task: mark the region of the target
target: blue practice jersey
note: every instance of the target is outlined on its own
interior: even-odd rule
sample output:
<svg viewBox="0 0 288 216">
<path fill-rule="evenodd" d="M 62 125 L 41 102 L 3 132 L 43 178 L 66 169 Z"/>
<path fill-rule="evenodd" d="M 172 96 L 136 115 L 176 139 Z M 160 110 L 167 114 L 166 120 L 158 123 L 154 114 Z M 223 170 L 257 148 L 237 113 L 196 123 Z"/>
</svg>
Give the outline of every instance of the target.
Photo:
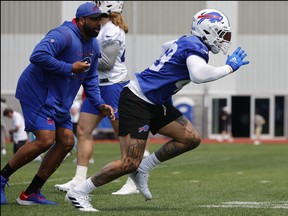
<svg viewBox="0 0 288 216">
<path fill-rule="evenodd" d="M 188 36 L 184 35 L 174 42 L 159 59 L 154 62 L 154 64 L 140 73 L 136 73 L 136 77 L 138 81 L 142 91 L 147 98 L 152 102 L 156 104 L 163 104 L 167 101 L 171 99 L 172 96 L 180 90 L 186 85 L 191 82 L 188 69 L 186 64 L 186 60 L 189 56 L 194 55 L 200 56 L 202 58 L 208 63 L 209 58 L 208 53 L 208 49 L 198 37 L 192 35 Z"/>
<path fill-rule="evenodd" d="M 99 44 L 95 38 L 85 41 L 75 23 L 66 21 L 60 26 L 52 30 L 36 45 L 30 58 L 30 63 L 19 78 L 16 90 L 16 97 L 23 103 L 32 108 L 40 113 L 46 111 L 45 114 L 51 116 L 55 120 L 60 122 L 65 120 L 70 117 L 70 109 L 74 99 L 78 92 L 82 84 L 86 94 L 92 105 L 96 108 L 105 103 L 101 97 L 98 81 L 98 76 L 97 69 L 100 52 Z M 75 61 L 87 61 L 84 59 L 89 59 L 91 66 L 85 73 L 79 74 L 72 74 L 72 66 Z"/>
</svg>

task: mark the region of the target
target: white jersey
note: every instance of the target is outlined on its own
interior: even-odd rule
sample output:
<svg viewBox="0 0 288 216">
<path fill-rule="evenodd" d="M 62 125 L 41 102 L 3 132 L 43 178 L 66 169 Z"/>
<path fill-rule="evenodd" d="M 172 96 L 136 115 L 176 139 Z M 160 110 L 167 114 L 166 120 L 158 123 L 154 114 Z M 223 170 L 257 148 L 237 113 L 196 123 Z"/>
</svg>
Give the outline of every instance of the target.
<svg viewBox="0 0 288 216">
<path fill-rule="evenodd" d="M 25 130 L 25 125 L 23 116 L 19 113 L 15 111 L 13 111 L 12 124 L 12 128 L 15 129 L 17 127 L 19 127 L 18 131 L 14 132 L 13 135 L 13 141 L 16 143 L 20 142 L 18 141 L 27 140 L 28 138 L 28 136 Z"/>
<path fill-rule="evenodd" d="M 126 49 L 125 44 L 125 32 L 120 27 L 115 25 L 110 21 L 103 26 L 102 26 L 100 31 L 97 37 L 99 43 L 101 51 L 103 47 L 109 43 L 117 41 L 120 45 L 120 49 L 115 63 L 113 68 L 109 71 L 102 71 L 98 70 L 99 80 L 104 80 L 106 79 L 108 81 L 103 83 L 99 82 L 99 86 L 103 86 L 110 85 L 124 81 L 127 75 L 127 69 L 125 65 L 125 53 Z"/>
<path fill-rule="evenodd" d="M 80 101 L 76 99 L 73 102 L 73 103 L 70 109 L 71 121 L 73 123 L 78 123 L 79 117 L 80 115 L 81 101 Z"/>
</svg>

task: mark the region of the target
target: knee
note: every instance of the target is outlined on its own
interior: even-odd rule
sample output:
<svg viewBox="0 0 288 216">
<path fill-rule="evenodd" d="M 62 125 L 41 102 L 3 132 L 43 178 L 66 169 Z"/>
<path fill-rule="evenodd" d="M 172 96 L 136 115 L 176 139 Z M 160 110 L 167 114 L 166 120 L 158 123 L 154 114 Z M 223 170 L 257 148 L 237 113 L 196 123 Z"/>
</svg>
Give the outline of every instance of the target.
<svg viewBox="0 0 288 216">
<path fill-rule="evenodd" d="M 82 125 L 78 124 L 77 127 L 77 137 L 88 137 L 92 136 L 92 130 L 91 132 L 87 130 L 89 129 L 82 127 Z"/>
<path fill-rule="evenodd" d="M 35 138 L 37 139 L 32 142 L 36 142 L 41 144 L 38 146 L 42 146 L 42 148 L 46 150 L 50 148 L 55 142 L 55 138 L 54 137 L 50 137 L 51 136 L 47 137 L 42 137 L 39 139 Z"/>
<path fill-rule="evenodd" d="M 77 136 L 83 135 L 84 133 L 83 129 L 78 123 L 77 128 L 76 132 L 77 130 Z"/>
<path fill-rule="evenodd" d="M 195 132 L 194 130 L 194 133 L 189 136 L 186 141 L 186 142 L 188 145 L 189 150 L 195 149 L 196 148 L 200 145 L 201 141 L 201 137 L 199 133 L 200 132 Z"/>
<path fill-rule="evenodd" d="M 74 136 L 69 136 L 69 139 L 68 137 L 67 141 L 65 145 L 65 149 L 67 149 L 72 150 L 74 146 L 75 142 L 74 141 Z"/>
<path fill-rule="evenodd" d="M 69 135 L 66 135 L 62 136 L 60 141 L 61 145 L 62 148 L 68 151 L 71 151 L 73 148 L 75 143 L 74 140 L 74 136 Z"/>
</svg>

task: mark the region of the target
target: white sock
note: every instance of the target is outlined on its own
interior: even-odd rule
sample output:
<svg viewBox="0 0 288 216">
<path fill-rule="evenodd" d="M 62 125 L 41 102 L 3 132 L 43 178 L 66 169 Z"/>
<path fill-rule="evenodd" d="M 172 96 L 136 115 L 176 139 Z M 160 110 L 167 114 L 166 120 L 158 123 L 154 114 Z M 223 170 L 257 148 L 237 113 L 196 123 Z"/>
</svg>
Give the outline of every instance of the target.
<svg viewBox="0 0 288 216">
<path fill-rule="evenodd" d="M 150 171 L 157 165 L 161 163 L 157 158 L 155 154 L 156 153 L 153 153 L 151 154 L 142 160 L 138 169 L 139 170 L 144 173 L 149 173 L 149 171 Z"/>
<path fill-rule="evenodd" d="M 96 189 L 96 187 L 93 183 L 91 179 L 91 177 L 89 178 L 75 187 L 73 190 L 77 193 L 79 193 L 83 195 L 87 195 L 92 192 L 92 191 Z"/>
<path fill-rule="evenodd" d="M 88 167 L 79 165 L 77 165 L 76 172 L 76 173 L 73 179 L 79 182 L 85 181 L 87 177 Z"/>
</svg>

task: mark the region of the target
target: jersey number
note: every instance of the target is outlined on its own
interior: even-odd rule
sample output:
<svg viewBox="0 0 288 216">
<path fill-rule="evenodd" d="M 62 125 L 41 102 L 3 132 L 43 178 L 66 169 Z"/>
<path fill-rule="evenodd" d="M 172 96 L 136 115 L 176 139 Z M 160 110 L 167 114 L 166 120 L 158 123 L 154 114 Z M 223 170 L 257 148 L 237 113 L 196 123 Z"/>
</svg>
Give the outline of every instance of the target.
<svg viewBox="0 0 288 216">
<path fill-rule="evenodd" d="M 156 60 L 153 65 L 150 66 L 149 69 L 154 71 L 158 71 L 162 68 L 165 63 L 165 62 L 169 61 L 169 60 L 177 50 L 178 46 L 175 42 L 172 46 L 171 45 L 167 51 L 166 49 L 166 52 L 162 55 L 160 59 Z"/>
</svg>

